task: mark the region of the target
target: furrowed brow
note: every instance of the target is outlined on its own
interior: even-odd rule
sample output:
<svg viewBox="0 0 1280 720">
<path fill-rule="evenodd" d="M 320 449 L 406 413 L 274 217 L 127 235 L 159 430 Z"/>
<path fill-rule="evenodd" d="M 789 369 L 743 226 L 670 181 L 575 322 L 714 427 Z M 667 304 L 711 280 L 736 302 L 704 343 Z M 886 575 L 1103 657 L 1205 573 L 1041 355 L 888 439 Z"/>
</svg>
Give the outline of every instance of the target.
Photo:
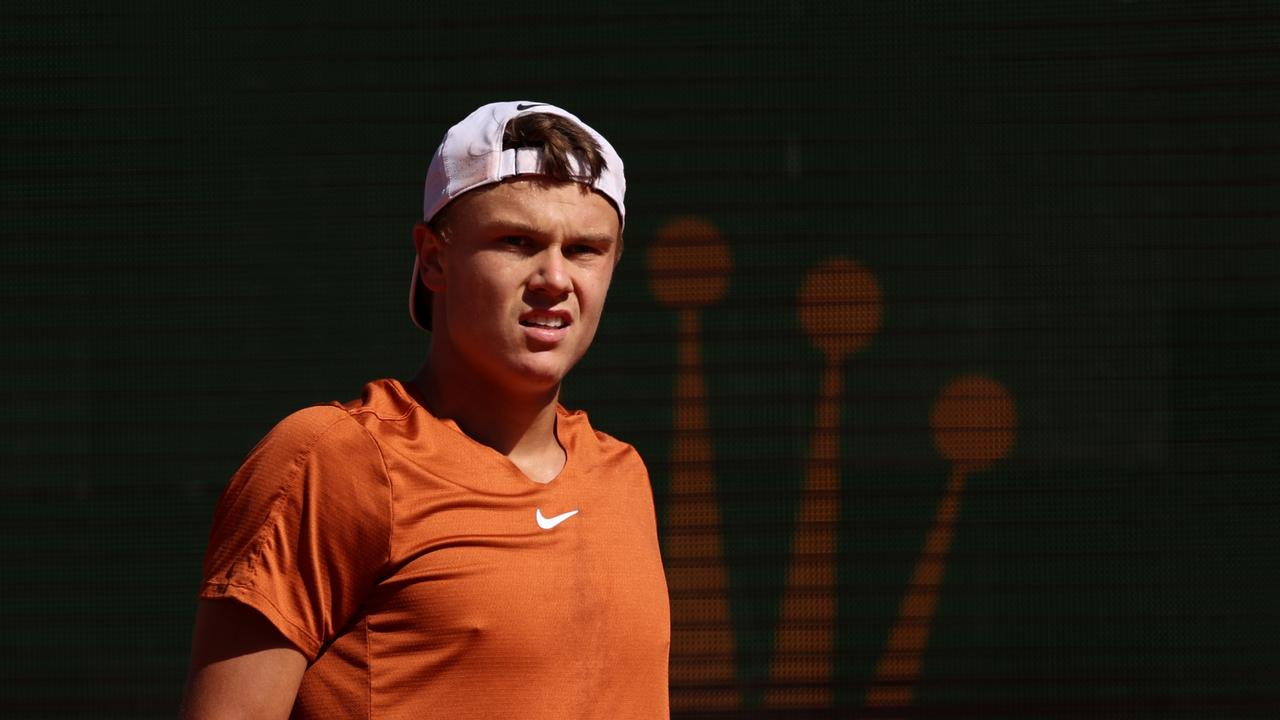
<svg viewBox="0 0 1280 720">
<path fill-rule="evenodd" d="M 491 235 L 497 234 L 527 236 L 533 238 L 540 238 L 545 236 L 545 232 L 530 224 L 516 219 L 496 219 L 485 224 L 484 231 Z M 617 243 L 618 238 L 614 234 L 604 233 L 584 232 L 582 233 L 573 233 L 564 240 L 566 244 L 586 243 L 596 245 L 612 245 Z"/>
<path fill-rule="evenodd" d="M 606 246 L 616 244 L 617 240 L 617 236 L 610 234 L 604 234 L 587 233 L 583 234 L 577 234 L 568 239 L 567 242 L 572 243 L 583 243 Z"/>
</svg>

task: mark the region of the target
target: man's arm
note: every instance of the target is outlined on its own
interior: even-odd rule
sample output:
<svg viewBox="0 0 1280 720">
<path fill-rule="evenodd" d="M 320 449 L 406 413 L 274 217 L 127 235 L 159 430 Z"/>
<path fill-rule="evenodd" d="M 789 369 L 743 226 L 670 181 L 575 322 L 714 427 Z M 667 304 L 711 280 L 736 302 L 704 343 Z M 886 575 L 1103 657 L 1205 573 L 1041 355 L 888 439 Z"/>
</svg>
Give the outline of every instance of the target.
<svg viewBox="0 0 1280 720">
<path fill-rule="evenodd" d="M 181 711 L 181 720 L 230 720 L 287 718 L 291 712 L 307 662 L 305 656 L 256 610 L 233 600 L 200 600 L 197 608 L 190 670 Z"/>
</svg>

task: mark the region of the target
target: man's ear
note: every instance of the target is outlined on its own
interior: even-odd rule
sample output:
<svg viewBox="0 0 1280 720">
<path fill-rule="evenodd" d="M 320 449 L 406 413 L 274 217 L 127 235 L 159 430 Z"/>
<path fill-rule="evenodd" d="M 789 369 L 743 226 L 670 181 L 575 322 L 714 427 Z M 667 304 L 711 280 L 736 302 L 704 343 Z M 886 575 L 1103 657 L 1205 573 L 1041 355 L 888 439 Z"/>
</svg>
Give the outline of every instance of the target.
<svg viewBox="0 0 1280 720">
<path fill-rule="evenodd" d="M 414 227 L 413 234 L 415 247 L 419 261 L 420 279 L 429 290 L 437 292 L 444 288 L 444 276 L 442 258 L 444 243 L 440 235 L 427 224 L 423 222 L 417 222 Z"/>
</svg>

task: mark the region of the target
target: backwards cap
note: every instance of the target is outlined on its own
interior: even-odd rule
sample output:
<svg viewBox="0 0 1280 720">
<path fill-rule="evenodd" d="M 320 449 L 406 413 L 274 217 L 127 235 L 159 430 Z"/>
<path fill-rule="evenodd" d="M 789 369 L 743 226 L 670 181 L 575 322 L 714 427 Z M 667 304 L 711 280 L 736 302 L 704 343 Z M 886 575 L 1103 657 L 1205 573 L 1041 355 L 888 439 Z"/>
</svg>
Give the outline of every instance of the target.
<svg viewBox="0 0 1280 720">
<path fill-rule="evenodd" d="M 508 122 L 520 115 L 542 113 L 564 117 L 583 129 L 599 144 L 605 167 L 591 187 L 606 196 L 616 207 L 621 223 L 625 222 L 625 180 L 622 160 L 605 138 L 574 115 L 556 106 L 541 102 L 521 101 L 491 103 L 478 108 L 446 133 L 431 161 L 425 181 L 422 222 L 430 222 L 450 202 L 470 190 L 496 183 L 513 176 L 542 174 L 542 147 L 503 148 L 503 139 Z M 431 291 L 420 282 L 420 264 L 415 254 L 409 301 L 410 315 L 416 325 L 429 331 L 431 324 Z M 570 156 L 568 160 L 574 175 L 586 176 L 585 168 L 578 156 Z"/>
</svg>

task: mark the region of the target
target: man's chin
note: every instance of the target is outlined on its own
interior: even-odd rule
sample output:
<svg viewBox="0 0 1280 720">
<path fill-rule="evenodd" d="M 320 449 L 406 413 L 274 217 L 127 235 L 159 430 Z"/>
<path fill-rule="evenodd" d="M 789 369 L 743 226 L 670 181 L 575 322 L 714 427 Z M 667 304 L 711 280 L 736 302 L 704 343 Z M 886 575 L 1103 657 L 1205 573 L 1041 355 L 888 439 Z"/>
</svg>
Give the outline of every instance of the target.
<svg viewBox="0 0 1280 720">
<path fill-rule="evenodd" d="M 533 392 L 553 392 L 557 390 L 572 366 L 559 361 L 552 361 L 548 358 L 544 360 L 534 359 L 533 361 L 521 363 L 515 370 L 515 378 L 521 388 Z"/>
</svg>

